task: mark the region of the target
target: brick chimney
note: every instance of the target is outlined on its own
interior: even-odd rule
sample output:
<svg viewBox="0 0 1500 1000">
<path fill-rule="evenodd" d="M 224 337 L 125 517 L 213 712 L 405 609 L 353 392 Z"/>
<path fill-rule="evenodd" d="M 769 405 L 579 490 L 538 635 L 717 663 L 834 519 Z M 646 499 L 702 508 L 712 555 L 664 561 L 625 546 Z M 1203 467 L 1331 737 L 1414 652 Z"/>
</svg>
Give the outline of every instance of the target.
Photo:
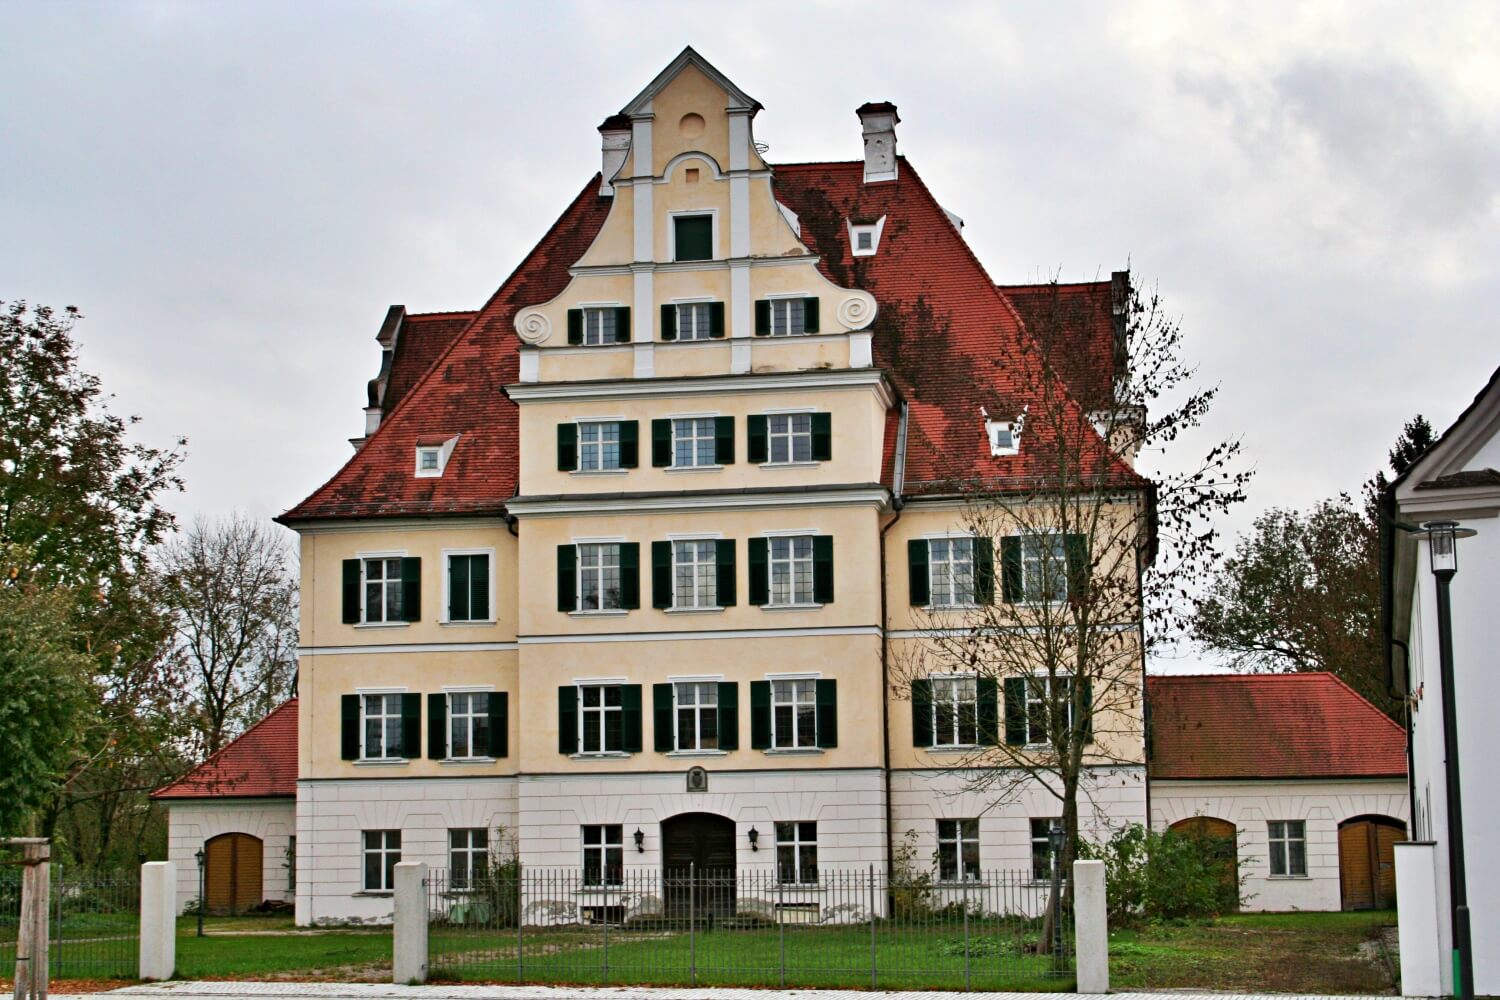
<svg viewBox="0 0 1500 1000">
<path fill-rule="evenodd" d="M 612 197 L 614 192 L 612 181 L 624 163 L 630 148 L 632 133 L 632 126 L 630 118 L 622 113 L 608 117 L 598 128 L 602 141 L 602 174 L 599 195 L 603 197 Z"/>
<path fill-rule="evenodd" d="M 895 125 L 900 121 L 895 104 L 887 102 L 868 102 L 856 110 L 862 125 L 864 152 L 864 179 L 866 183 L 895 180 L 897 176 L 896 143 Z"/>
</svg>

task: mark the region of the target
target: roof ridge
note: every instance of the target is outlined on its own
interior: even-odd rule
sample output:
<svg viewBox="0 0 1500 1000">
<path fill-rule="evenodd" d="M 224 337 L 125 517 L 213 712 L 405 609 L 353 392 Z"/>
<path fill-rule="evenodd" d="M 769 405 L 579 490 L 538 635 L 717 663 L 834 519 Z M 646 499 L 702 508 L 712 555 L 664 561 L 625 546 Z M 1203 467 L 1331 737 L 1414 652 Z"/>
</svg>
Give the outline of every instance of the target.
<svg viewBox="0 0 1500 1000">
<path fill-rule="evenodd" d="M 473 317 L 478 314 L 478 309 L 472 310 L 444 310 L 429 312 L 408 312 L 404 315 L 406 319 L 429 319 Z"/>
</svg>

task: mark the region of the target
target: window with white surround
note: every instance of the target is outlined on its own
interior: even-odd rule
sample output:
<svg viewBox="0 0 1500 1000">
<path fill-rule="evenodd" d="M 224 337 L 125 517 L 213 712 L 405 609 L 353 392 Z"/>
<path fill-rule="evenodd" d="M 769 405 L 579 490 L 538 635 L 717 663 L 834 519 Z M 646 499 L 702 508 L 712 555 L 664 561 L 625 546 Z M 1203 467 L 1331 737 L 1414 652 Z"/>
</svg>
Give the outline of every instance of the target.
<svg viewBox="0 0 1500 1000">
<path fill-rule="evenodd" d="M 778 879 L 782 884 L 813 885 L 818 884 L 817 847 L 817 822 L 775 822 Z"/>
<path fill-rule="evenodd" d="M 486 692 L 450 692 L 448 696 L 449 738 L 448 757 L 452 759 L 466 759 L 487 757 L 489 753 L 490 737 L 489 712 L 491 695 Z"/>
<path fill-rule="evenodd" d="M 706 340 L 711 338 L 711 327 L 712 305 L 706 301 L 676 304 L 676 340 L 681 341 Z"/>
<path fill-rule="evenodd" d="M 597 544 L 581 544 L 577 545 L 578 607 L 582 611 L 622 609 L 623 605 L 621 587 L 620 546 L 617 542 Z"/>
<path fill-rule="evenodd" d="M 676 418 L 672 420 L 672 467 L 679 468 L 712 466 L 717 464 L 715 417 L 694 417 L 690 418 Z"/>
<path fill-rule="evenodd" d="M 774 298 L 769 301 L 770 315 L 770 335 L 777 336 L 799 335 L 805 333 L 805 303 L 802 297 L 794 298 Z"/>
<path fill-rule="evenodd" d="M 769 578 L 769 604 L 773 606 L 801 605 L 814 603 L 814 541 L 811 535 L 775 536 L 768 540 Z"/>
<path fill-rule="evenodd" d="M 594 422 L 579 422 L 578 427 L 578 458 L 577 471 L 611 471 L 621 469 L 621 430 L 619 421 L 598 421 Z"/>
<path fill-rule="evenodd" d="M 418 478 L 436 478 L 442 476 L 448 461 L 458 441 L 459 436 L 455 435 L 445 440 L 426 440 L 419 438 L 416 446 L 414 475 Z"/>
<path fill-rule="evenodd" d="M 401 859 L 401 832 L 397 830 L 369 830 L 363 832 L 363 889 L 367 892 L 389 892 L 394 890 L 394 867 Z"/>
<path fill-rule="evenodd" d="M 856 222 L 850 219 L 847 224 L 852 256 L 873 256 L 878 249 L 886 219 L 882 217 L 872 222 L 867 220 Z"/>
<path fill-rule="evenodd" d="M 714 682 L 678 682 L 674 686 L 676 733 L 676 749 L 682 751 L 719 749 L 718 701 L 718 684 Z"/>
<path fill-rule="evenodd" d="M 579 753 L 611 753 L 623 751 L 623 733 L 622 688 L 617 684 L 604 685 L 581 685 L 578 690 L 579 738 Z"/>
<path fill-rule="evenodd" d="M 956 677 L 936 677 L 932 678 L 933 746 L 957 747 L 974 746 L 978 741 L 978 707 L 977 678 L 972 676 Z"/>
<path fill-rule="evenodd" d="M 364 604 L 364 623 L 404 622 L 403 611 L 402 557 L 391 558 L 366 558 L 361 561 L 363 580 Z"/>
<path fill-rule="evenodd" d="M 387 694 L 366 694 L 361 697 L 363 744 L 361 750 L 362 760 L 388 760 L 403 757 L 402 693 Z"/>
<path fill-rule="evenodd" d="M 1270 874 L 1274 877 L 1303 877 L 1307 876 L 1305 821 L 1268 821 L 1268 847 Z"/>
<path fill-rule="evenodd" d="M 674 607 L 680 609 L 701 609 L 717 607 L 717 578 L 716 541 L 712 539 L 702 540 L 675 540 L 673 547 Z"/>
<path fill-rule="evenodd" d="M 583 344 L 590 346 L 617 343 L 617 310 L 613 307 L 594 307 L 582 309 L 583 327 Z"/>
<path fill-rule="evenodd" d="M 581 828 L 582 842 L 583 882 L 585 886 L 613 886 L 621 884 L 623 873 L 623 826 L 618 824 L 603 825 L 586 825 Z"/>
<path fill-rule="evenodd" d="M 965 881 L 976 881 L 980 880 L 979 819 L 944 819 L 937 821 L 939 879 L 946 882 Z"/>
<path fill-rule="evenodd" d="M 452 623 L 493 622 L 491 606 L 492 580 L 492 552 L 446 552 L 447 572 L 445 583 L 447 588 L 446 621 Z"/>
<path fill-rule="evenodd" d="M 1051 704 L 1055 699 L 1064 715 L 1066 728 L 1071 729 L 1073 720 L 1072 687 L 1072 678 L 1065 675 L 1043 675 L 1026 678 L 1026 710 L 1025 714 L 1026 744 L 1036 746 L 1050 744 L 1049 724 Z"/>
<path fill-rule="evenodd" d="M 417 472 L 419 476 L 425 473 L 436 476 L 440 470 L 441 448 L 436 446 L 424 446 L 417 449 Z"/>
<path fill-rule="evenodd" d="M 768 463 L 773 464 L 812 461 L 812 413 L 794 413 L 790 414 L 772 414 L 767 417 Z"/>
<path fill-rule="evenodd" d="M 931 538 L 928 543 L 930 605 L 934 607 L 958 607 L 976 604 L 974 539 L 970 537 Z"/>
<path fill-rule="evenodd" d="M 772 747 L 779 749 L 813 748 L 817 746 L 817 732 L 816 679 L 776 679 L 771 681 L 772 703 Z"/>
<path fill-rule="evenodd" d="M 986 427 L 992 456 L 999 457 L 1019 454 L 1020 422 L 986 420 Z"/>
<path fill-rule="evenodd" d="M 1069 579 L 1065 539 L 1062 533 L 1026 534 L 1020 538 L 1023 599 L 1029 603 L 1060 603 L 1067 600 Z"/>
<path fill-rule="evenodd" d="M 488 834 L 486 829 L 481 828 L 449 829 L 449 885 L 453 890 L 473 888 L 475 878 L 483 875 L 488 867 Z"/>
<path fill-rule="evenodd" d="M 1035 881 L 1046 881 L 1052 879 L 1054 862 L 1050 836 L 1050 830 L 1054 824 L 1061 825 L 1061 819 L 1053 817 L 1031 818 L 1030 823 L 1032 866 L 1032 876 Z"/>
</svg>

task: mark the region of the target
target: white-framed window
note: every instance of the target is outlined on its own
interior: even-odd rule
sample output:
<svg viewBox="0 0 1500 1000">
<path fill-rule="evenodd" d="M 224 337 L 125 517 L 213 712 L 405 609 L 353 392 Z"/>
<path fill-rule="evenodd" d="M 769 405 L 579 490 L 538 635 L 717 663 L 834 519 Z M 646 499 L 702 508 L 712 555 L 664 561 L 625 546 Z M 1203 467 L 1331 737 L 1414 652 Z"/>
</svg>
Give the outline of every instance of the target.
<svg viewBox="0 0 1500 1000">
<path fill-rule="evenodd" d="M 956 537 L 934 538 L 928 540 L 929 564 L 929 597 L 932 607 L 958 607 L 976 604 L 976 589 L 974 571 L 974 537 Z"/>
<path fill-rule="evenodd" d="M 791 536 L 774 536 L 768 539 L 769 581 L 769 605 L 776 606 L 810 604 L 814 602 L 814 542 L 812 534 Z"/>
<path fill-rule="evenodd" d="M 688 418 L 673 418 L 672 423 L 673 449 L 672 458 L 673 467 L 679 468 L 711 466 L 717 464 L 715 421 L 714 417 L 692 417 Z"/>
<path fill-rule="evenodd" d="M 1037 747 L 1051 743 L 1049 728 L 1051 702 L 1056 698 L 1064 715 L 1066 728 L 1071 729 L 1073 721 L 1072 678 L 1065 675 L 1052 675 L 1042 674 L 1027 678 L 1025 683 L 1026 699 L 1025 721 L 1026 725 L 1026 743 Z"/>
<path fill-rule="evenodd" d="M 805 306 L 804 299 L 800 297 L 774 298 L 769 300 L 770 318 L 770 335 L 775 336 L 799 335 L 805 333 Z"/>
<path fill-rule="evenodd" d="M 453 759 L 484 758 L 489 755 L 490 735 L 490 694 L 486 692 L 449 692 L 448 697 L 449 735 L 448 756 Z"/>
<path fill-rule="evenodd" d="M 1268 847 L 1270 874 L 1275 877 L 1302 877 L 1307 875 L 1305 821 L 1283 821 L 1268 821 Z"/>
<path fill-rule="evenodd" d="M 402 757 L 404 751 L 403 740 L 402 705 L 403 695 L 398 692 L 361 695 L 362 730 L 363 734 L 362 759 L 371 760 L 387 760 Z"/>
<path fill-rule="evenodd" d="M 590 421 L 578 423 L 578 458 L 577 471 L 609 471 L 621 469 L 620 441 L 621 435 L 620 421 Z"/>
<path fill-rule="evenodd" d="M 417 449 L 417 474 L 437 475 L 440 471 L 441 451 L 441 446 L 422 446 Z"/>
<path fill-rule="evenodd" d="M 775 822 L 778 880 L 784 884 L 810 885 L 818 883 L 817 848 L 817 823 L 813 821 Z"/>
<path fill-rule="evenodd" d="M 623 826 L 618 824 L 586 825 L 582 827 L 582 859 L 584 876 L 583 881 L 585 886 L 613 886 L 621 884 L 623 875 Z"/>
<path fill-rule="evenodd" d="M 483 876 L 488 867 L 488 831 L 482 828 L 449 829 L 449 884 L 452 889 L 467 889 L 473 886 L 476 878 Z"/>
<path fill-rule="evenodd" d="M 1022 428 L 1020 422 L 987 420 L 986 427 L 992 456 L 997 457 L 1019 454 L 1019 440 Z"/>
<path fill-rule="evenodd" d="M 970 676 L 932 678 L 933 746 L 974 746 L 978 743 L 977 720 L 978 709 L 977 690 L 977 678 Z"/>
<path fill-rule="evenodd" d="M 712 750 L 719 748 L 719 731 L 718 684 L 714 682 L 676 682 L 674 686 L 676 737 L 675 747 L 679 750 Z"/>
<path fill-rule="evenodd" d="M 886 218 L 883 216 L 874 222 L 865 221 L 857 223 L 851 220 L 847 224 L 852 256 L 872 256 L 877 252 Z"/>
<path fill-rule="evenodd" d="M 578 689 L 579 739 L 579 753 L 621 752 L 623 747 L 622 687 L 617 684 L 603 685 L 580 685 Z"/>
<path fill-rule="evenodd" d="M 959 881 L 978 881 L 980 877 L 979 819 L 939 819 L 937 825 L 939 880 L 948 882 Z"/>
<path fill-rule="evenodd" d="M 772 706 L 772 746 L 778 750 L 817 747 L 816 716 L 816 680 L 808 678 L 776 679 L 771 680 Z"/>
<path fill-rule="evenodd" d="M 403 622 L 402 557 L 389 558 L 381 557 L 361 559 L 363 580 L 364 602 L 363 606 L 365 623 Z"/>
<path fill-rule="evenodd" d="M 690 302 L 676 304 L 677 334 L 678 341 L 706 340 L 711 338 L 711 322 L 712 308 L 709 302 Z"/>
<path fill-rule="evenodd" d="M 401 859 L 401 832 L 397 830 L 363 830 L 363 889 L 367 892 L 389 892 L 394 890 L 394 867 Z"/>
<path fill-rule="evenodd" d="M 586 307 L 582 309 L 583 331 L 583 345 L 590 346 L 617 343 L 617 311 L 615 307 Z"/>
<path fill-rule="evenodd" d="M 808 413 L 768 414 L 767 421 L 768 464 L 777 464 L 797 462 L 808 462 L 812 460 L 812 414 Z"/>
<path fill-rule="evenodd" d="M 445 592 L 444 597 L 445 621 L 451 623 L 493 622 L 492 596 L 494 591 L 493 568 L 493 549 L 468 551 L 447 549 L 443 553 L 447 564 L 444 582 Z"/>
<path fill-rule="evenodd" d="M 711 539 L 673 541 L 674 608 L 717 608 L 717 574 L 716 541 Z"/>
<path fill-rule="evenodd" d="M 1023 598 L 1027 603 L 1062 603 L 1068 599 L 1068 575 L 1065 537 L 1062 533 L 1051 532 L 1024 535 L 1020 538 Z"/>
<path fill-rule="evenodd" d="M 1032 859 L 1032 878 L 1037 881 L 1046 881 L 1051 879 L 1053 874 L 1054 860 L 1050 832 L 1054 824 L 1061 826 L 1061 819 L 1056 817 L 1032 818 L 1030 822 L 1031 853 Z"/>
<path fill-rule="evenodd" d="M 620 545 L 616 543 L 578 544 L 577 549 L 579 611 L 622 609 L 620 555 Z"/>
</svg>

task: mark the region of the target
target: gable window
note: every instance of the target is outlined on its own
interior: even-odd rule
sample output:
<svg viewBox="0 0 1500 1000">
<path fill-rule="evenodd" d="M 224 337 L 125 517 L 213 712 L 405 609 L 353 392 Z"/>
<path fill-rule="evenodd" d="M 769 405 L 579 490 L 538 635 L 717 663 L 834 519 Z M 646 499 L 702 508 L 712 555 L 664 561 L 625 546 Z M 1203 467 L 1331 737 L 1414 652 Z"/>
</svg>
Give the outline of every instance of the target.
<svg viewBox="0 0 1500 1000">
<path fill-rule="evenodd" d="M 1030 603 L 1058 603 L 1068 600 L 1068 585 L 1067 556 L 1064 535 L 1057 533 L 1022 535 L 1020 543 L 1023 600 Z"/>
<path fill-rule="evenodd" d="M 1047 881 L 1053 877 L 1054 859 L 1050 836 L 1050 832 L 1054 824 L 1061 826 L 1061 819 L 1053 816 L 1048 818 L 1031 818 L 1030 823 L 1030 830 L 1032 865 L 1032 878 L 1037 881 Z"/>
<path fill-rule="evenodd" d="M 775 464 L 794 462 L 809 462 L 813 460 L 812 438 L 813 433 L 811 412 L 790 414 L 772 414 L 767 417 L 768 451 L 768 462 Z"/>
<path fill-rule="evenodd" d="M 710 303 L 686 303 L 677 305 L 677 335 L 679 340 L 702 340 L 711 338 L 711 328 L 710 321 L 712 309 Z"/>
<path fill-rule="evenodd" d="M 937 677 L 932 679 L 933 746 L 975 746 L 978 742 L 978 682 L 976 677 Z"/>
<path fill-rule="evenodd" d="M 621 469 L 621 424 L 617 421 L 585 422 L 578 424 L 578 458 L 577 471 L 609 471 Z"/>
<path fill-rule="evenodd" d="M 674 685 L 674 694 L 676 705 L 676 749 L 685 751 L 696 750 L 710 750 L 719 748 L 719 707 L 718 702 L 719 684 L 715 682 L 679 682 Z"/>
<path fill-rule="evenodd" d="M 814 535 L 780 536 L 769 539 L 770 598 L 768 603 L 772 605 L 798 605 L 814 603 Z"/>
<path fill-rule="evenodd" d="M 818 884 L 817 853 L 817 822 L 775 822 L 778 880 L 783 884 Z"/>
<path fill-rule="evenodd" d="M 817 746 L 817 728 L 816 681 L 812 679 L 788 679 L 771 681 L 772 705 L 772 746 L 779 749 L 809 748 Z"/>
<path fill-rule="evenodd" d="M 387 760 L 403 757 L 403 694 L 370 694 L 362 696 L 361 702 L 363 739 L 361 757 L 367 760 Z"/>
<path fill-rule="evenodd" d="M 621 588 L 620 554 L 621 546 L 616 543 L 582 544 L 577 546 L 579 610 L 614 610 L 623 608 Z"/>
<path fill-rule="evenodd" d="M 672 420 L 672 467 L 679 468 L 711 466 L 717 464 L 716 435 L 715 417 L 679 418 Z"/>
<path fill-rule="evenodd" d="M 624 748 L 622 685 L 583 685 L 578 688 L 579 738 L 578 753 L 622 752 Z"/>
<path fill-rule="evenodd" d="M 481 828 L 449 829 L 449 850 L 450 888 L 455 889 L 472 888 L 488 869 L 488 839 L 487 830 Z"/>
<path fill-rule="evenodd" d="M 454 759 L 477 758 L 487 756 L 490 751 L 490 694 L 483 692 L 453 692 L 448 695 L 449 740 L 448 757 Z"/>
<path fill-rule="evenodd" d="M 589 346 L 618 343 L 622 340 L 619 336 L 617 310 L 613 308 L 586 308 L 582 310 L 583 326 L 583 344 Z"/>
<path fill-rule="evenodd" d="M 401 832 L 397 830 L 369 830 L 363 832 L 363 859 L 364 863 L 363 888 L 365 892 L 389 892 L 394 890 L 394 867 L 401 859 Z"/>
<path fill-rule="evenodd" d="M 1278 877 L 1302 877 L 1307 875 L 1305 821 L 1269 821 L 1268 828 L 1270 875 Z"/>
<path fill-rule="evenodd" d="M 702 540 L 680 540 L 673 543 L 674 584 L 674 608 L 717 608 L 717 539 Z"/>
<path fill-rule="evenodd" d="M 405 622 L 403 603 L 402 557 L 392 558 L 370 558 L 362 560 L 364 580 L 364 622 L 369 623 Z"/>
<path fill-rule="evenodd" d="M 948 607 L 972 605 L 976 603 L 975 570 L 975 546 L 973 537 L 957 538 L 936 538 L 929 541 L 930 602 L 934 606 Z"/>
<path fill-rule="evenodd" d="M 979 844 L 979 821 L 975 819 L 937 820 L 939 879 L 946 882 L 963 881 L 978 881 L 980 877 Z"/>
<path fill-rule="evenodd" d="M 777 336 L 797 335 L 806 332 L 806 309 L 804 299 L 798 298 L 770 299 L 770 335 Z"/>
<path fill-rule="evenodd" d="M 618 824 L 604 825 L 586 825 L 581 828 L 582 840 L 583 884 L 587 886 L 612 886 L 621 884 L 623 872 L 623 826 Z"/>
<path fill-rule="evenodd" d="M 678 215 L 673 218 L 675 260 L 680 261 L 709 260 L 713 258 L 713 216 L 708 214 L 700 215 Z"/>
<path fill-rule="evenodd" d="M 448 621 L 453 623 L 472 622 L 487 622 L 492 620 L 490 608 L 490 575 L 491 557 L 489 553 L 452 553 L 447 555 L 448 565 Z"/>
<path fill-rule="evenodd" d="M 1025 679 L 1026 699 L 1025 711 L 1026 743 L 1035 747 L 1052 743 L 1049 727 L 1051 719 L 1051 705 L 1055 700 L 1064 716 L 1063 724 L 1066 730 L 1071 730 L 1073 718 L 1072 689 L 1072 678 L 1064 675 L 1041 675 Z"/>
</svg>

